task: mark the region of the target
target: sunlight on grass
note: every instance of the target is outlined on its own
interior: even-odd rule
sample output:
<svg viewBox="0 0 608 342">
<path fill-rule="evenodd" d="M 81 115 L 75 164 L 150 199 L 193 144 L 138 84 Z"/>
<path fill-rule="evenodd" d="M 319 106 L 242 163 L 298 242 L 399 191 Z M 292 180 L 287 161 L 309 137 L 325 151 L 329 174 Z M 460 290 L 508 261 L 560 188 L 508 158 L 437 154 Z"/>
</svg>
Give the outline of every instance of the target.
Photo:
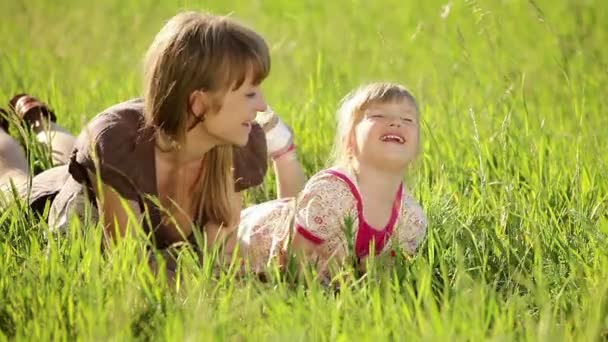
<svg viewBox="0 0 608 342">
<path fill-rule="evenodd" d="M 608 4 L 598 1 L 367 1 L 224 1 L 208 8 L 201 2 L 106 1 L 85 3 L 37 0 L 1 2 L 0 106 L 5 107 L 11 95 L 24 90 L 49 102 L 58 114 L 59 121 L 75 133 L 86 120 L 112 104 L 140 95 L 141 57 L 159 27 L 179 9 L 206 9 L 218 13 L 231 13 L 264 34 L 272 49 L 272 72 L 264 87 L 267 101 L 295 129 L 300 158 L 310 175 L 324 167 L 334 136 L 334 113 L 340 98 L 363 81 L 388 80 L 406 83 L 422 104 L 424 154 L 415 172 L 407 179 L 429 218 L 429 233 L 417 257 L 391 270 L 378 266 L 362 280 L 333 292 L 310 280 L 295 284 L 280 278 L 264 283 L 250 277 L 214 273 L 208 257 L 200 267 L 192 254 L 180 255 L 182 287 L 172 289 L 151 274 L 146 261 L 136 256 L 147 253 L 144 242 L 128 241 L 106 257 L 100 250 L 100 230 L 92 224 L 74 222 L 68 240 L 50 233 L 43 220 L 29 215 L 20 202 L 0 211 L 0 339 L 39 340 L 62 339 L 107 340 L 143 339 L 166 340 L 208 339 L 265 340 L 408 340 L 596 340 L 608 337 L 608 242 L 608 179 L 605 132 L 608 122 L 605 114 L 608 64 Z M 272 173 L 262 187 L 248 192 L 249 204 L 274 198 Z M 47 167 L 44 149 L 30 148 L 38 168 Z"/>
</svg>

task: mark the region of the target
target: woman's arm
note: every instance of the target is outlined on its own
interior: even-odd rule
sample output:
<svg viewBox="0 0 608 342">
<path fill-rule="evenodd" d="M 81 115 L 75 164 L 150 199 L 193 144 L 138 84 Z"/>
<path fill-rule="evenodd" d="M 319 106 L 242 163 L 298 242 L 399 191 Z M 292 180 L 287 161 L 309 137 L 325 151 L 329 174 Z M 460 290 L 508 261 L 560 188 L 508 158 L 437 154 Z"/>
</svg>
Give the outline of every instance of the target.
<svg viewBox="0 0 608 342">
<path fill-rule="evenodd" d="M 129 201 L 122 198 L 115 189 L 108 185 L 97 181 L 98 179 L 93 173 L 89 172 L 90 184 L 94 184 L 93 189 L 96 199 L 100 219 L 102 224 L 104 236 L 104 243 L 107 247 L 110 242 L 115 242 L 119 239 L 127 236 L 127 232 L 131 236 L 135 236 L 139 227 L 137 225 L 138 221 L 141 216 L 141 212 L 137 204 L 133 201 Z M 136 224 L 129 226 L 130 222 Z M 134 220 L 137 222 L 132 222 Z"/>
<path fill-rule="evenodd" d="M 228 224 L 220 224 L 216 222 L 209 222 L 206 224 L 204 229 L 206 234 L 206 243 L 207 251 L 213 251 L 213 248 L 223 245 L 224 246 L 225 256 L 231 256 L 237 242 L 237 230 L 240 219 L 240 215 L 243 205 L 243 196 L 242 192 L 233 192 L 232 196 L 230 197 L 232 210 L 231 214 L 232 222 Z"/>
</svg>

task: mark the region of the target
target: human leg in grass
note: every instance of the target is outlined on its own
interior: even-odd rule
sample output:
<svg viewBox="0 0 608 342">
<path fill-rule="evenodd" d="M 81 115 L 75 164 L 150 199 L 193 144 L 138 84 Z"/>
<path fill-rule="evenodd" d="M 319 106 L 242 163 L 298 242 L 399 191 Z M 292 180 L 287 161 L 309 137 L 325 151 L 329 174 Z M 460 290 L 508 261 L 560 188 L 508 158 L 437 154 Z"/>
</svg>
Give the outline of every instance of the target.
<svg viewBox="0 0 608 342">
<path fill-rule="evenodd" d="M 53 165 L 62 165 L 67 163 L 75 141 L 75 137 L 63 127 L 56 123 L 56 116 L 53 110 L 46 104 L 40 101 L 36 98 L 27 94 L 17 94 L 10 100 L 9 105 L 20 122 L 31 129 L 39 142 L 44 144 L 51 148 Z"/>
<path fill-rule="evenodd" d="M 0 108 L 0 130 L 7 132 L 9 131 L 9 124 L 8 115 L 7 111 L 2 108 Z"/>
<path fill-rule="evenodd" d="M 8 114 L 4 109 L 0 109 L 0 186 L 7 184 L 12 180 L 15 184 L 24 182 L 27 178 L 27 161 L 23 149 L 15 139 L 9 135 L 8 130 Z"/>
<path fill-rule="evenodd" d="M 1 110 L 0 115 L 0 186 L 2 193 L 14 186 L 21 195 L 40 192 L 44 193 L 48 192 L 48 187 L 59 181 L 56 172 L 46 177 L 53 182 L 44 182 L 39 186 L 32 186 L 29 181 L 32 177 L 26 154 L 28 146 L 24 147 L 8 133 L 9 122 L 16 123 L 21 129 L 23 137 L 28 137 L 30 133 L 23 130 L 29 130 L 35 135 L 36 140 L 51 151 L 52 160 L 54 165 L 66 164 L 74 143 L 74 137 L 65 129 L 56 123 L 56 115 L 48 106 L 32 96 L 24 94 L 18 94 L 9 101 L 11 111 Z M 12 202 L 10 196 L 8 202 Z"/>
</svg>

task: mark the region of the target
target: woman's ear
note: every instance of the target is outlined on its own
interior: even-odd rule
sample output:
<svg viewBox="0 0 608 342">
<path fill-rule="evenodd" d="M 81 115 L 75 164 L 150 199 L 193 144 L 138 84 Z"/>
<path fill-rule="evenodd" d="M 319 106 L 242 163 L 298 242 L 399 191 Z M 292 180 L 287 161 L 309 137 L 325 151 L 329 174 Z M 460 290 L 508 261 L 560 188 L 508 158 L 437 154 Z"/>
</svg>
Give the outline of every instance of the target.
<svg viewBox="0 0 608 342">
<path fill-rule="evenodd" d="M 191 114 L 198 118 L 202 118 L 206 111 L 209 106 L 209 99 L 210 101 L 209 95 L 205 92 L 201 90 L 196 90 L 190 94 L 189 101 L 189 109 Z"/>
<path fill-rule="evenodd" d="M 209 95 L 202 91 L 198 90 L 191 93 L 189 99 L 189 103 L 187 123 L 187 127 L 186 131 L 190 131 L 200 123 L 204 121 L 207 110 L 209 106 Z"/>
</svg>

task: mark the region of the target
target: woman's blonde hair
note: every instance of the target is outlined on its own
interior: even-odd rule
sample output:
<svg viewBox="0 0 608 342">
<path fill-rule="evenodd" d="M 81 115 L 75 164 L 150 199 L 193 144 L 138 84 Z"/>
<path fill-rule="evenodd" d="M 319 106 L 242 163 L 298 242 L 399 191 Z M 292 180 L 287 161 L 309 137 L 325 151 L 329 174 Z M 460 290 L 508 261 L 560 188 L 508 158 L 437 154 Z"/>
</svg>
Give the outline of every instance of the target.
<svg viewBox="0 0 608 342">
<path fill-rule="evenodd" d="M 362 119 L 366 109 L 375 104 L 399 102 L 404 100 L 410 101 L 418 113 L 419 111 L 417 101 L 408 89 L 401 85 L 388 82 L 377 82 L 364 85 L 352 91 L 341 100 L 339 108 L 337 112 L 337 131 L 334 146 L 330 160 L 330 166 L 344 167 L 349 168 L 353 166 L 353 155 L 350 146 L 350 141 L 353 136 L 355 127 Z"/>
<path fill-rule="evenodd" d="M 270 58 L 268 46 L 262 37 L 252 30 L 227 17 L 194 12 L 182 12 L 171 18 L 156 36 L 145 57 L 143 95 L 146 124 L 156 128 L 161 136 L 177 144 L 184 141 L 188 128 L 187 124 L 190 113 L 189 99 L 192 92 L 200 90 L 213 94 L 211 108 L 214 112 L 220 109 L 223 98 L 228 89 L 238 89 L 250 75 L 254 84 L 260 84 L 270 72 Z M 232 224 L 234 220 L 229 198 L 234 189 L 232 174 L 233 163 L 232 146 L 217 146 L 206 154 L 203 168 L 197 191 L 198 199 L 198 220 L 211 220 L 219 224 Z"/>
</svg>

